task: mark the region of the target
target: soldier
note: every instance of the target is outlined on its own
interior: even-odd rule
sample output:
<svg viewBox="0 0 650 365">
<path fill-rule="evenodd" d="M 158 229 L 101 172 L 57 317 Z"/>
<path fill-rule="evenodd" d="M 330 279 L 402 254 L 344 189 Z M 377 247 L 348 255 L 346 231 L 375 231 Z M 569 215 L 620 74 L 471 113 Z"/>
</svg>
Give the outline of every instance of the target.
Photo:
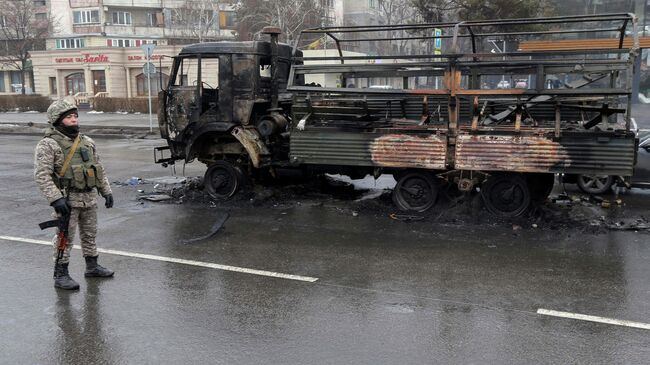
<svg viewBox="0 0 650 365">
<path fill-rule="evenodd" d="M 65 100 L 59 100 L 52 103 L 47 110 L 48 122 L 51 126 L 46 132 L 44 138 L 36 145 L 34 179 L 40 190 L 58 215 L 70 214 L 69 229 L 69 243 L 60 260 L 55 260 L 54 277 L 54 287 L 63 289 L 74 290 L 79 288 L 79 284 L 70 277 L 68 270 L 69 256 L 77 225 L 78 227 L 82 250 L 86 263 L 85 277 L 112 277 L 114 272 L 101 266 L 97 262 L 98 256 L 95 241 L 97 226 L 97 205 L 95 189 L 105 198 L 105 208 L 111 208 L 113 204 L 112 192 L 106 175 L 97 153 L 94 141 L 90 138 L 79 133 L 78 114 L 77 106 Z M 57 251 L 56 236 L 54 242 L 56 259 Z"/>
</svg>

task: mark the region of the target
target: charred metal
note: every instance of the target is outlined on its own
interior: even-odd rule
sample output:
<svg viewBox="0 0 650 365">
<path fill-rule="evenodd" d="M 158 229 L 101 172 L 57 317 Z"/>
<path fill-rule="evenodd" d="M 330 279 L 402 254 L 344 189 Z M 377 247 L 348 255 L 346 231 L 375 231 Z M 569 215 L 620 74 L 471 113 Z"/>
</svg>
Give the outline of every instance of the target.
<svg viewBox="0 0 650 365">
<path fill-rule="evenodd" d="M 553 174 L 600 174 L 630 177 L 635 167 L 637 139 L 630 118 L 633 63 L 639 52 L 637 31 L 632 42 L 624 42 L 626 27 L 637 27 L 637 19 L 631 14 L 600 15 L 451 23 L 345 27 L 324 27 L 305 30 L 293 46 L 278 43 L 278 29 L 266 28 L 269 41 L 203 43 L 185 47 L 175 59 L 168 87 L 160 95 L 159 121 L 161 136 L 167 140 L 172 157 L 157 162 L 198 159 L 207 165 L 211 181 L 228 185 L 211 187 L 215 197 L 226 198 L 235 193 L 244 174 L 257 170 L 286 167 L 360 175 L 390 173 L 398 178 L 393 199 L 401 210 L 423 211 L 434 205 L 438 186 L 444 182 L 457 184 L 460 191 L 469 191 L 479 185 L 489 211 L 506 217 L 523 213 L 530 201 L 550 192 Z M 446 50 L 429 54 L 386 54 L 369 56 L 345 51 L 342 47 L 351 42 L 428 41 L 437 28 Z M 524 51 L 521 46 L 527 40 L 559 39 L 587 33 L 616 40 L 612 47 L 593 50 Z M 327 52 L 309 57 L 297 48 L 303 37 L 328 37 L 337 48 L 334 56 Z M 503 39 L 504 49 L 494 54 L 481 45 Z M 371 85 L 372 80 L 388 80 L 382 85 Z M 336 80 L 337 86 L 315 80 Z M 506 49 L 506 40 L 515 45 Z"/>
</svg>

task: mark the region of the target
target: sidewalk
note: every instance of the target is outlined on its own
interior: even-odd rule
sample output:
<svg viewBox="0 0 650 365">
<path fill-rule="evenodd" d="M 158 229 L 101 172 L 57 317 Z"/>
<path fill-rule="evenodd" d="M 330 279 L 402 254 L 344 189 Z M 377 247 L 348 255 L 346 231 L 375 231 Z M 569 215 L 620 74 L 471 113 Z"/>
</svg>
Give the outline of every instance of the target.
<svg viewBox="0 0 650 365">
<path fill-rule="evenodd" d="M 151 132 L 149 125 L 149 114 L 137 114 L 105 113 L 89 111 L 80 111 L 79 116 L 80 126 L 82 133 L 88 133 L 94 136 L 113 137 L 129 136 L 152 137 L 159 137 L 158 121 L 156 115 L 152 115 L 151 122 Z M 31 135 L 41 135 L 48 126 L 46 113 L 40 113 L 29 112 L 25 113 L 0 113 L 0 133 Z"/>
<path fill-rule="evenodd" d="M 79 121 L 81 126 L 118 127 L 149 127 L 149 114 L 132 114 L 106 113 L 90 111 L 79 111 Z M 31 123 L 38 124 L 47 123 L 47 117 L 46 113 L 40 113 L 28 112 L 26 113 L 0 113 L 0 123 L 5 124 L 27 124 Z M 156 114 L 152 114 L 152 128 L 157 129 L 158 123 Z"/>
</svg>

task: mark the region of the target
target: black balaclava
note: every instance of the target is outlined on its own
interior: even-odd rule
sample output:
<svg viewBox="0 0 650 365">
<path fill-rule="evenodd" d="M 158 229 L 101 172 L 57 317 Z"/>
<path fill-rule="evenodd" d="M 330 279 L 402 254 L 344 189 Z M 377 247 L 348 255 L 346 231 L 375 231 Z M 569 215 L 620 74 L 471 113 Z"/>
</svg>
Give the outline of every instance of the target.
<svg viewBox="0 0 650 365">
<path fill-rule="evenodd" d="M 73 126 L 65 126 L 62 122 L 63 119 L 70 114 L 76 113 L 79 111 L 76 109 L 71 109 L 61 115 L 53 125 L 56 129 L 68 137 L 72 138 L 76 138 L 79 132 L 79 125 Z"/>
</svg>

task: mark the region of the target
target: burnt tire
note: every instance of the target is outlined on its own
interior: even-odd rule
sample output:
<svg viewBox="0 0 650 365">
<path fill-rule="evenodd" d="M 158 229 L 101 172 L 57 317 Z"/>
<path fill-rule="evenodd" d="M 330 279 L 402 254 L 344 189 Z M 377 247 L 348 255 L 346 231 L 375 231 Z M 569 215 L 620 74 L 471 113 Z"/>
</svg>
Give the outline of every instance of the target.
<svg viewBox="0 0 650 365">
<path fill-rule="evenodd" d="M 548 198 L 552 191 L 554 186 L 555 180 L 555 175 L 551 173 L 532 173 L 526 175 L 526 179 L 531 193 L 531 200 L 535 202 L 543 202 Z"/>
<path fill-rule="evenodd" d="M 577 184 L 580 190 L 587 194 L 595 194 L 595 195 L 607 193 L 611 188 L 614 182 L 614 177 L 610 175 L 588 175 L 585 174 L 577 176 Z"/>
<path fill-rule="evenodd" d="M 210 197 L 216 200 L 225 200 L 230 198 L 238 191 L 242 184 L 243 180 L 243 175 L 240 168 L 226 161 L 217 161 L 209 166 L 204 177 L 204 185 Z"/>
<path fill-rule="evenodd" d="M 429 174 L 425 172 L 411 172 L 400 176 L 392 194 L 392 199 L 395 205 L 402 211 L 415 212 L 423 212 L 428 210 L 435 205 L 438 194 L 438 187 L 433 177 Z"/>
<path fill-rule="evenodd" d="M 518 174 L 496 174 L 490 176 L 481 187 L 481 194 L 485 205 L 488 211 L 497 216 L 502 217 L 515 217 L 524 214 L 529 208 L 531 201 L 531 194 L 526 179 L 522 176 Z"/>
</svg>

